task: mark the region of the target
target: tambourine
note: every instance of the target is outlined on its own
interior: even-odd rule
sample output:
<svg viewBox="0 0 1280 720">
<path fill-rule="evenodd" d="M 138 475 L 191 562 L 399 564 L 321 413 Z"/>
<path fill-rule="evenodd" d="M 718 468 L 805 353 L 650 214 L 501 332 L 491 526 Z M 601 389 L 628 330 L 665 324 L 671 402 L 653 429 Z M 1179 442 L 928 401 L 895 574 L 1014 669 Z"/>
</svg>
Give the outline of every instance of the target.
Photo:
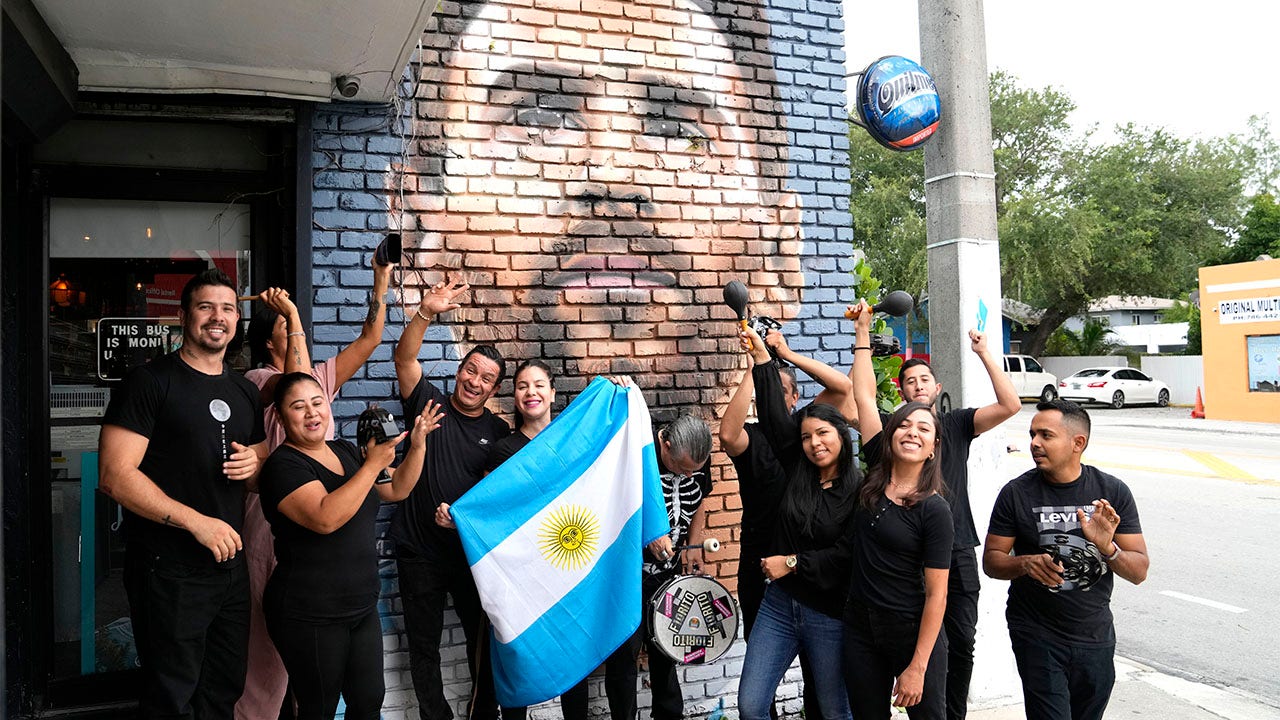
<svg viewBox="0 0 1280 720">
<path fill-rule="evenodd" d="M 1056 588 L 1049 588 L 1053 592 L 1078 590 L 1087 592 L 1108 573 L 1108 567 L 1099 549 L 1092 543 L 1080 537 L 1066 533 L 1045 533 L 1041 535 L 1042 550 L 1063 567 L 1063 583 Z"/>
<path fill-rule="evenodd" d="M 681 664 L 704 664 L 713 662 L 724 656 L 736 639 L 738 633 L 740 612 L 736 601 L 725 587 L 711 577 L 698 575 L 676 576 L 659 588 L 650 601 L 650 632 L 653 645 L 675 662 Z"/>
</svg>

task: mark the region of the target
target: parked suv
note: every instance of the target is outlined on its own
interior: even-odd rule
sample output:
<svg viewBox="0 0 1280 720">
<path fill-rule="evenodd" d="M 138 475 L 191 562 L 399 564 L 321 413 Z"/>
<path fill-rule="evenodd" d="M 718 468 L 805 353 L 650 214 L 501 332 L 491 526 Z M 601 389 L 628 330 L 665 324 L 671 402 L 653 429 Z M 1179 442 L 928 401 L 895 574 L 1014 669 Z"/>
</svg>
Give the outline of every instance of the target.
<svg viewBox="0 0 1280 720">
<path fill-rule="evenodd" d="M 1057 397 L 1058 379 L 1053 374 L 1046 372 L 1036 359 L 1025 355 L 1004 355 L 1004 370 L 1011 380 L 1020 398 L 1036 398 L 1042 401 L 1051 401 Z"/>
</svg>

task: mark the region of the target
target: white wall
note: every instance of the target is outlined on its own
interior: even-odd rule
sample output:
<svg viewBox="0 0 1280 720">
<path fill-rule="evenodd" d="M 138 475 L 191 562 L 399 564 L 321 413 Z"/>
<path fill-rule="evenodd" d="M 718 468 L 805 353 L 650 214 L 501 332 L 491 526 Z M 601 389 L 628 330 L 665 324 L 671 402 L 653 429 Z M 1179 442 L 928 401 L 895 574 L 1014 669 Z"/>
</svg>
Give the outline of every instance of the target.
<svg viewBox="0 0 1280 720">
<path fill-rule="evenodd" d="M 1126 356 L 1076 356 L 1044 357 L 1040 358 L 1041 363 L 1047 372 L 1052 373 L 1060 380 L 1084 368 L 1102 366 L 1122 366 L 1127 367 L 1129 363 Z"/>
<path fill-rule="evenodd" d="M 1195 400 L 1196 389 L 1203 386 L 1203 356 L 1141 356 L 1141 367 L 1143 372 L 1169 385 L 1171 403 L 1181 405 L 1193 405 Z"/>
</svg>

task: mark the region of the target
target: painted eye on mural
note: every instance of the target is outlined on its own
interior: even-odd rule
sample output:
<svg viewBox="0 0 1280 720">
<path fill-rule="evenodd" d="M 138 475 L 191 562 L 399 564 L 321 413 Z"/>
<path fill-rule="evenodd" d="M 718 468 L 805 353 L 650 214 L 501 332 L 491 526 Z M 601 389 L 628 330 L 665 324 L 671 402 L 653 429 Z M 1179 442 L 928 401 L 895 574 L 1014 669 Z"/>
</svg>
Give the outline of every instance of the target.
<svg viewBox="0 0 1280 720">
<path fill-rule="evenodd" d="M 645 118 L 643 122 L 643 131 L 645 135 L 667 138 L 686 138 L 704 140 L 708 139 L 708 135 L 698 124 L 685 120 L 680 120 L 665 118 Z"/>
<path fill-rule="evenodd" d="M 515 125 L 526 127 L 549 129 L 562 129 L 580 131 L 586 131 L 588 127 L 584 120 L 575 112 L 545 108 L 524 108 L 515 110 L 513 120 Z"/>
</svg>

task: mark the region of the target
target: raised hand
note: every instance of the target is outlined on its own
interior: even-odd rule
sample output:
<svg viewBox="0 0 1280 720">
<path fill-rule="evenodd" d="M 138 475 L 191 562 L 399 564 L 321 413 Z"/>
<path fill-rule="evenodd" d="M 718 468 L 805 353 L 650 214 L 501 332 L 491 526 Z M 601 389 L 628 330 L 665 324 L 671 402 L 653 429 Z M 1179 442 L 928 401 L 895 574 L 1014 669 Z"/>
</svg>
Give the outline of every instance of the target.
<svg viewBox="0 0 1280 720">
<path fill-rule="evenodd" d="M 970 329 L 968 335 L 971 342 L 971 349 L 975 354 L 982 355 L 987 352 L 986 334 L 975 329 Z"/>
<path fill-rule="evenodd" d="M 845 313 L 846 318 L 854 320 L 856 328 L 870 330 L 872 320 L 874 315 L 869 304 L 864 300 L 854 305 L 847 306 Z"/>
<path fill-rule="evenodd" d="M 764 339 L 765 344 L 772 348 L 780 356 L 784 356 L 790 353 L 790 349 L 782 333 L 775 330 L 766 335 Z"/>
<path fill-rule="evenodd" d="M 441 422 L 445 416 L 441 404 L 433 400 L 429 400 L 421 413 L 414 421 L 410 441 L 412 446 L 421 446 L 425 441 L 426 436 L 440 427 Z"/>
<path fill-rule="evenodd" d="M 297 312 L 296 306 L 291 300 L 288 291 L 281 288 L 271 287 L 262 292 L 258 297 L 267 307 L 288 318 Z"/>
<path fill-rule="evenodd" d="M 430 318 L 442 313 L 462 307 L 457 301 L 459 297 L 469 291 L 469 284 L 451 273 L 442 281 L 436 284 L 423 296 L 419 309 L 420 313 Z"/>
<path fill-rule="evenodd" d="M 1082 509 L 1077 509 L 1077 517 L 1084 537 L 1100 549 L 1104 555 L 1109 555 L 1115 532 L 1120 522 L 1120 517 L 1112 505 L 1106 499 L 1099 499 L 1092 502 L 1094 512 L 1090 516 Z"/>
<path fill-rule="evenodd" d="M 761 363 L 766 362 L 771 358 L 766 345 L 754 328 L 749 325 L 746 328 L 739 331 L 739 347 L 750 355 L 756 363 Z M 770 333 L 771 336 L 778 333 Z"/>
</svg>

